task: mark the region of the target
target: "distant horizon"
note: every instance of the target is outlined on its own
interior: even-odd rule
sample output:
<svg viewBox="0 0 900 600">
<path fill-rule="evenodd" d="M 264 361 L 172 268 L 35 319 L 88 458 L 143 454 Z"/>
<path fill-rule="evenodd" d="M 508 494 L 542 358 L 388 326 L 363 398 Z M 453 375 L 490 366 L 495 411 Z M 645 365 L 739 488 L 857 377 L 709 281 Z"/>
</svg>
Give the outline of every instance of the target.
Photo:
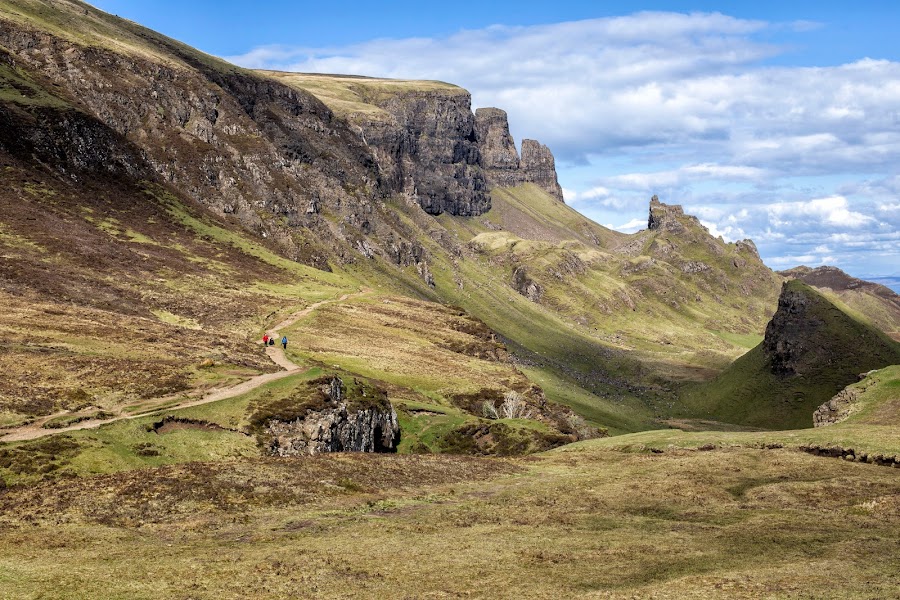
<svg viewBox="0 0 900 600">
<path fill-rule="evenodd" d="M 752 238 L 766 264 L 777 271 L 799 265 L 834 265 L 859 278 L 898 277 L 900 243 L 900 123 L 894 108 L 900 104 L 900 44 L 894 34 L 900 11 L 895 3 L 875 1 L 842 7 L 804 1 L 785 5 L 775 2 L 729 3 L 666 1 L 592 3 L 562 0 L 551 5 L 462 3 L 453 11 L 440 11 L 405 0 L 373 12 L 357 1 L 310 7 L 272 0 L 253 3 L 96 0 L 93 4 L 247 68 L 446 81 L 471 91 L 474 108 L 493 105 L 507 111 L 517 147 L 523 138 L 536 139 L 552 148 L 567 204 L 600 224 L 627 233 L 645 227 L 647 202 L 654 193 L 666 204 L 681 204 L 714 234 L 730 241 Z"/>
</svg>

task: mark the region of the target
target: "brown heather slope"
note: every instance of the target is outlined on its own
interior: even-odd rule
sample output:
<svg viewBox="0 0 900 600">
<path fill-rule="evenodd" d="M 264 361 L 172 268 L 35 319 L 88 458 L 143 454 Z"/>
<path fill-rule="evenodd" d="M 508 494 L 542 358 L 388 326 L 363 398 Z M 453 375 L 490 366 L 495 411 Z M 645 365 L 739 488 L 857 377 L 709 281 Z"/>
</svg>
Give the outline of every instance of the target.
<svg viewBox="0 0 900 600">
<path fill-rule="evenodd" d="M 248 459 L 174 466 L 12 489 L 0 495 L 0 562 L 4 567 L 4 593 L 16 598 L 41 594 L 69 598 L 286 598 L 469 596 L 475 598 L 557 598 L 561 597 L 751 599 L 762 598 L 895 598 L 900 561 L 895 550 L 900 517 L 897 470 L 814 456 L 791 450 L 729 447 L 703 451 L 655 447 L 656 452 L 615 451 L 588 444 L 526 460 L 506 461 L 439 456 L 333 455 L 300 460 Z"/>
</svg>

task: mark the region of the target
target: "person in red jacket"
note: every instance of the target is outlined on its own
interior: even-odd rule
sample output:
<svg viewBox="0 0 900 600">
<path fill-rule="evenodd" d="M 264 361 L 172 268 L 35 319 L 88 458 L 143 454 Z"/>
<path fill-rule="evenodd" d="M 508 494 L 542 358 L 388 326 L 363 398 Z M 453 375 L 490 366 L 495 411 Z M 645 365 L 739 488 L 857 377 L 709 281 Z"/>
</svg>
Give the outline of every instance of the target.
<svg viewBox="0 0 900 600">
<path fill-rule="evenodd" d="M 268 333 L 265 333 L 262 339 L 263 339 L 264 348 L 265 346 L 266 348 L 269 344 L 268 345 L 269 340 L 269 336 Z"/>
</svg>

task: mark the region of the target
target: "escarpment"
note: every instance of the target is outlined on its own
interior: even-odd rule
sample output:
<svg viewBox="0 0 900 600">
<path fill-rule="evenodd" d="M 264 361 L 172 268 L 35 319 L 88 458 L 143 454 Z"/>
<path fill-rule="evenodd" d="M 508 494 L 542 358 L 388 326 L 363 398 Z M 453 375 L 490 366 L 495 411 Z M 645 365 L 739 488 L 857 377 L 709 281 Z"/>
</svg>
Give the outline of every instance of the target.
<svg viewBox="0 0 900 600">
<path fill-rule="evenodd" d="M 29 78 L 46 83 L 63 101 L 41 110 L 61 114 L 81 113 L 93 117 L 137 148 L 156 178 L 217 212 L 231 214 L 252 231 L 276 241 L 291 258 L 318 266 L 326 265 L 325 254 L 341 256 L 341 244 L 353 245 L 355 233 L 373 218 L 373 203 L 390 192 L 380 180 L 377 162 L 364 142 L 313 95 L 212 59 L 138 26 L 119 23 L 146 51 L 122 52 L 97 43 L 84 45 L 81 39 L 67 39 L 0 17 L 0 44 L 9 51 L 9 59 Z M 338 227 L 322 218 L 325 211 L 337 217 Z M 70 143 L 69 152 L 85 148 Z M 104 145 L 91 142 L 91 152 Z"/>
<path fill-rule="evenodd" d="M 554 158 L 549 148 L 534 140 L 526 139 L 522 140 L 522 153 L 520 158 L 509 130 L 507 112 L 497 108 L 480 108 L 475 111 L 476 129 L 483 167 L 488 181 L 492 186 L 505 187 L 512 187 L 526 183 L 534 183 L 562 202 L 563 198 L 561 187 L 558 182 Z"/>
<path fill-rule="evenodd" d="M 403 194 L 414 201 L 426 212 L 433 215 L 445 213 L 457 216 L 478 216 L 490 210 L 490 201 L 475 132 L 475 118 L 471 110 L 471 95 L 462 88 L 438 82 L 395 80 L 351 76 L 307 74 L 263 71 L 264 76 L 316 95 L 349 124 L 376 159 L 381 181 L 390 193 Z"/>
</svg>

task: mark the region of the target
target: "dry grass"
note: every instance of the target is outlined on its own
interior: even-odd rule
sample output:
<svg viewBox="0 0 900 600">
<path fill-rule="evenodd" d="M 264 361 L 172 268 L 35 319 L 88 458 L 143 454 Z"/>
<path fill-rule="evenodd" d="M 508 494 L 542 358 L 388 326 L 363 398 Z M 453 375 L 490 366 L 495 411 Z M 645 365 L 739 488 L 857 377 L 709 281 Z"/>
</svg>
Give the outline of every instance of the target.
<svg viewBox="0 0 900 600">
<path fill-rule="evenodd" d="M 21 597 L 52 589 L 49 597 L 83 598 L 218 597 L 473 597 L 730 598 L 791 597 L 884 598 L 896 596 L 900 561 L 895 551 L 900 522 L 900 487 L 894 470 L 779 450 L 734 449 L 704 452 L 680 450 L 657 454 L 633 454 L 602 450 L 562 453 L 516 462 L 438 457 L 328 456 L 296 461 L 260 460 L 172 467 L 8 491 L 1 497 L 0 554 L 6 593 Z"/>
<path fill-rule="evenodd" d="M 362 115 L 369 119 L 392 121 L 390 113 L 379 107 L 380 103 L 396 95 L 407 94 L 416 94 L 439 91 L 445 94 L 467 94 L 467 91 L 457 86 L 437 81 L 387 79 L 342 75 L 335 75 L 270 71 L 256 71 L 261 75 L 273 78 L 287 85 L 309 92 L 318 98 L 338 115 L 351 118 L 358 115 Z"/>
<path fill-rule="evenodd" d="M 504 360 L 506 352 L 487 327 L 458 310 L 431 303 L 393 296 L 387 297 L 378 296 L 323 307 L 290 330 L 291 348 L 305 359 L 317 361 L 326 365 L 338 364 L 348 370 L 415 390 L 439 400 L 456 393 L 471 392 L 486 388 L 502 390 L 529 385 L 526 378 Z"/>
</svg>

